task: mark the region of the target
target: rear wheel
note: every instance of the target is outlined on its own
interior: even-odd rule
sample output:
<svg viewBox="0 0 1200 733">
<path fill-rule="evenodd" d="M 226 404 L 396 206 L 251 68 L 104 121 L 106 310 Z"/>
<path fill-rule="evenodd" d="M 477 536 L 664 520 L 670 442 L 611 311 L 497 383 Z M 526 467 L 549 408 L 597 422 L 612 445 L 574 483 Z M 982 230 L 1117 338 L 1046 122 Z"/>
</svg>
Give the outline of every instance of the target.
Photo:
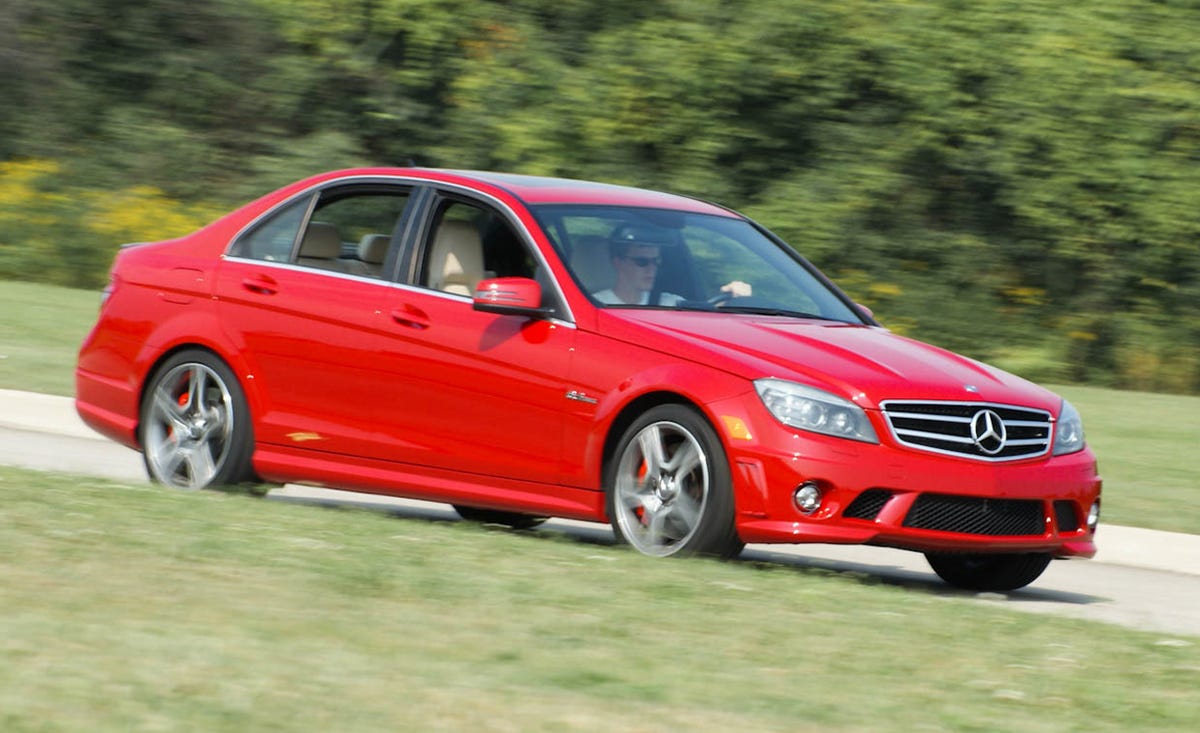
<svg viewBox="0 0 1200 733">
<path fill-rule="evenodd" d="M 640 552 L 654 556 L 678 556 L 701 555 L 733 557 L 744 547 L 735 530 L 732 484 L 728 462 L 718 436 L 706 420 L 693 409 L 680 405 L 662 405 L 646 412 L 626 430 L 606 473 L 607 511 L 618 541 L 627 542 Z"/>
<path fill-rule="evenodd" d="M 254 480 L 250 459 L 253 449 L 253 438 L 245 396 L 230 368 L 210 352 L 191 349 L 177 353 L 165 361 L 153 374 L 143 397 L 139 433 L 145 464 L 151 480 L 180 489 L 202 489 Z"/>
<path fill-rule="evenodd" d="M 454 509 L 464 520 L 481 523 L 502 525 L 520 530 L 533 528 L 545 522 L 547 518 L 538 516 L 519 513 L 479 508 L 462 505 L 453 505 Z"/>
<path fill-rule="evenodd" d="M 948 553 L 927 553 L 926 558 L 937 575 L 950 584 L 963 589 L 983 591 L 1007 591 L 1021 588 L 1031 583 L 1039 577 L 1049 564 L 1052 556 L 1042 553 L 997 554 Z"/>
</svg>

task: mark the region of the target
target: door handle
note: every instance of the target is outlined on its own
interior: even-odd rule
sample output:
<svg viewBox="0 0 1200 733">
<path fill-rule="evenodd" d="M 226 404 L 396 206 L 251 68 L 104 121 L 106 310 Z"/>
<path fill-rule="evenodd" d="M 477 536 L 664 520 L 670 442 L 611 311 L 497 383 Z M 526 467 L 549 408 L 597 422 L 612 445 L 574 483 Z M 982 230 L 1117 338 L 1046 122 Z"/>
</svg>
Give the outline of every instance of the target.
<svg viewBox="0 0 1200 733">
<path fill-rule="evenodd" d="M 430 323 L 428 315 L 420 309 L 411 305 L 406 304 L 391 310 L 391 316 L 394 321 L 401 325 L 418 330 L 424 330 L 430 328 Z"/>
<path fill-rule="evenodd" d="M 247 290 L 254 293 L 262 295 L 273 295 L 277 293 L 277 282 L 265 275 L 257 275 L 242 279 L 242 286 Z"/>
</svg>

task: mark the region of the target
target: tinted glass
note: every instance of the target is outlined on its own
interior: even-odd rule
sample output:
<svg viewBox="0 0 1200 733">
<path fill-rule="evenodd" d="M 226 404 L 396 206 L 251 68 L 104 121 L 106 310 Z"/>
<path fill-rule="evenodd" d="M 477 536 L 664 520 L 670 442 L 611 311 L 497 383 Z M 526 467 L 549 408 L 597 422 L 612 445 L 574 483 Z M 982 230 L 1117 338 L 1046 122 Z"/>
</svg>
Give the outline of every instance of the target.
<svg viewBox="0 0 1200 733">
<path fill-rule="evenodd" d="M 297 235 L 311 198 L 304 197 L 275 212 L 268 218 L 260 222 L 237 241 L 229 251 L 232 256 L 271 261 L 289 261 Z"/>
<path fill-rule="evenodd" d="M 539 205 L 533 209 L 579 285 L 599 304 L 612 307 L 641 306 L 705 310 L 717 307 L 735 311 L 808 315 L 860 324 L 861 320 L 840 296 L 791 253 L 780 247 L 752 224 L 742 219 L 674 211 L 602 206 Z"/>
<path fill-rule="evenodd" d="M 435 218 L 436 222 L 426 246 L 420 284 L 434 289 L 471 294 L 479 280 L 485 277 L 517 277 L 542 279 L 538 262 L 516 231 L 502 215 L 488 208 L 456 200 L 447 200 L 442 203 Z"/>
<path fill-rule="evenodd" d="M 308 223 L 298 251 L 297 264 L 367 277 L 382 277 L 385 259 L 392 246 L 392 237 L 409 202 L 409 192 L 401 187 L 356 187 L 334 189 L 323 193 Z"/>
</svg>

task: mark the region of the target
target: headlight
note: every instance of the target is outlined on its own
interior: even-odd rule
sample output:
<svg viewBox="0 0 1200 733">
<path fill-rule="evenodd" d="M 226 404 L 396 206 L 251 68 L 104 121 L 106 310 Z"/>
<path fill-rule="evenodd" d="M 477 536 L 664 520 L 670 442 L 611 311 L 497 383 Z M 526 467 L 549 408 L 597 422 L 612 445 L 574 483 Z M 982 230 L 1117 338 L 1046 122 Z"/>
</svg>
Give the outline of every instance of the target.
<svg viewBox="0 0 1200 733">
<path fill-rule="evenodd" d="M 1055 429 L 1055 436 L 1053 454 L 1058 455 L 1068 454 L 1082 450 L 1085 444 L 1085 437 L 1081 417 L 1075 408 L 1064 399 L 1062 405 Z"/>
<path fill-rule="evenodd" d="M 879 443 L 875 432 L 862 408 L 847 400 L 827 392 L 795 383 L 773 378 L 765 378 L 754 381 L 755 387 L 764 404 L 774 417 L 786 425 L 804 430 L 871 443 Z"/>
</svg>

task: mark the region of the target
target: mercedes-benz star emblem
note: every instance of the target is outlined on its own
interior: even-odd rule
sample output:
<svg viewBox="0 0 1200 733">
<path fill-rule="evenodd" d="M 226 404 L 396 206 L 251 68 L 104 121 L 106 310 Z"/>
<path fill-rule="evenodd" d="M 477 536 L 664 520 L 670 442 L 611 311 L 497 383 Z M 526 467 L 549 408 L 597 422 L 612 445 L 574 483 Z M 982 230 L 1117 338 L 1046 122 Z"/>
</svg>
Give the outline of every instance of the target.
<svg viewBox="0 0 1200 733">
<path fill-rule="evenodd" d="M 984 409 L 977 412 L 972 419 L 970 424 L 971 436 L 976 446 L 986 455 L 993 456 L 999 453 L 1003 450 L 1006 440 L 1006 430 L 1003 420 L 994 410 Z"/>
</svg>

